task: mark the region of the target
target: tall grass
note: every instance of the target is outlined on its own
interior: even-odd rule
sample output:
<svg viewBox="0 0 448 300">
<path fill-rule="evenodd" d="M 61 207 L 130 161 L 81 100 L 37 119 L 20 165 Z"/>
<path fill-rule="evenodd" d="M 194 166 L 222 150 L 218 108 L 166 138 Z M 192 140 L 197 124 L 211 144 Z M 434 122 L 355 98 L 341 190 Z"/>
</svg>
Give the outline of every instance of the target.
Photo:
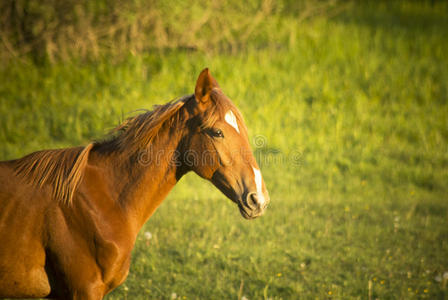
<svg viewBox="0 0 448 300">
<path fill-rule="evenodd" d="M 253 46 L 262 47 L 287 37 L 288 31 L 285 26 L 281 26 L 283 19 L 296 20 L 296 24 L 305 19 L 340 10 L 335 8 L 336 0 L 324 0 L 316 4 L 309 0 L 291 1 L 254 0 L 244 1 L 181 1 L 135 0 L 130 1 L 108 0 L 89 1 L 69 0 L 64 1 L 52 0 L 5 0 L 0 3 L 0 60 L 5 63 L 12 57 L 32 56 L 35 61 L 48 60 L 52 62 L 71 58 L 90 59 L 107 55 L 109 59 L 118 60 L 130 53 L 135 54 L 176 49 L 198 50 L 210 52 L 223 51 L 234 53 L 239 50 L 247 48 L 249 41 Z"/>
<path fill-rule="evenodd" d="M 14 158 L 38 149 L 83 144 L 101 136 L 128 112 L 193 92 L 195 78 L 201 69 L 208 65 L 227 95 L 232 98 L 245 117 L 253 148 L 258 158 L 272 201 L 265 217 L 249 222 L 242 219 L 235 206 L 210 185 L 191 174 L 182 179 L 139 235 L 128 280 L 108 299 L 168 299 L 175 296 L 182 299 L 299 299 L 443 299 L 447 297 L 448 254 L 448 112 L 447 85 L 448 79 L 447 4 L 443 2 L 356 2 L 335 17 L 318 17 L 298 23 L 294 15 L 270 28 L 270 34 L 288 33 L 280 44 L 269 38 L 267 47 L 241 49 L 233 53 L 179 50 L 130 55 L 112 63 L 105 57 L 92 62 L 75 60 L 38 66 L 14 60 L 1 68 L 0 103 L 0 158 Z"/>
</svg>

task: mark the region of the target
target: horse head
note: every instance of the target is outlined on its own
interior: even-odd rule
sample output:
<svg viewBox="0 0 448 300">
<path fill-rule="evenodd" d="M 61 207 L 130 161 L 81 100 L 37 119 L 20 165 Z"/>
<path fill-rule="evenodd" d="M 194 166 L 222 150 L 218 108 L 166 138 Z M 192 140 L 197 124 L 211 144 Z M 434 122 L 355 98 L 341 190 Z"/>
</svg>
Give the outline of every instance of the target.
<svg viewBox="0 0 448 300">
<path fill-rule="evenodd" d="M 184 150 L 184 164 L 200 176 L 210 181 L 231 200 L 237 204 L 243 217 L 247 219 L 251 219 L 262 215 L 269 202 L 269 196 L 258 165 L 254 157 L 250 147 L 247 128 L 241 114 L 229 98 L 223 93 L 215 79 L 211 75 L 208 69 L 204 69 L 199 76 L 195 88 L 194 101 L 188 102 L 187 109 L 191 116 L 188 123 L 190 135 L 185 142 L 186 146 Z"/>
</svg>

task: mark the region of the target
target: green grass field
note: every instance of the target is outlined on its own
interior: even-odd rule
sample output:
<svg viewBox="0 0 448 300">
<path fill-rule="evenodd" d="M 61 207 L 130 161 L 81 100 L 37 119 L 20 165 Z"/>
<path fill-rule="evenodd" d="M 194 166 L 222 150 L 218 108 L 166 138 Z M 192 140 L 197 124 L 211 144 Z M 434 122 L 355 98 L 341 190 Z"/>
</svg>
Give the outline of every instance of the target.
<svg viewBox="0 0 448 300">
<path fill-rule="evenodd" d="M 224 91 L 242 111 L 251 135 L 251 140 L 271 196 L 271 204 L 264 216 L 253 221 L 243 220 L 235 206 L 210 184 L 191 174 L 184 177 L 141 231 L 133 256 L 132 266 L 127 281 L 106 299 L 309 299 L 447 299 L 448 292 L 448 5 L 443 2 L 430 3 L 397 1 L 390 3 L 351 4 L 339 15 L 297 22 L 292 15 L 272 24 L 269 30 L 279 32 L 278 40 L 262 45 L 256 41 L 236 53 L 208 53 L 181 50 L 130 56 L 118 62 L 110 63 L 107 57 L 91 62 L 76 60 L 38 66 L 18 60 L 0 68 L 0 159 L 11 159 L 39 149 L 79 145 L 101 138 L 130 112 L 192 93 L 196 78 L 202 68 L 208 66 Z"/>
</svg>

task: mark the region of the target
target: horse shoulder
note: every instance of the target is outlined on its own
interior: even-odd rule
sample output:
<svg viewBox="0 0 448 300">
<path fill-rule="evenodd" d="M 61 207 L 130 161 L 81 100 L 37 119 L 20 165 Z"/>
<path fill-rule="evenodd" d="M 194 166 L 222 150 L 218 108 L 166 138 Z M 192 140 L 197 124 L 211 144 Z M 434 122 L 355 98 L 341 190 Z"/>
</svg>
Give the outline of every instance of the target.
<svg viewBox="0 0 448 300">
<path fill-rule="evenodd" d="M 82 210 L 82 222 L 85 226 L 83 231 L 92 233 L 91 242 L 93 246 L 91 250 L 96 263 L 100 270 L 103 281 L 108 287 L 109 291 L 123 282 L 129 271 L 131 252 L 135 242 L 136 233 L 134 232 L 124 209 L 118 201 L 118 194 L 115 192 L 108 168 L 89 163 L 84 170 L 84 176 L 78 190 L 75 194 L 74 205 L 78 205 L 76 209 Z"/>
</svg>

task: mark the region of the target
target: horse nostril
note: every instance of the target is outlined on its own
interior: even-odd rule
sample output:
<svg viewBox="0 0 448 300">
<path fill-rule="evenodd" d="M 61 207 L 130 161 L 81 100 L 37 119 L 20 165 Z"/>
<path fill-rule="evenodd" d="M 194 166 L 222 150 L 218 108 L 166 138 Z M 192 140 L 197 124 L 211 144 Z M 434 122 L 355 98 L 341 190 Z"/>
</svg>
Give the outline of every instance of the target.
<svg viewBox="0 0 448 300">
<path fill-rule="evenodd" d="M 247 197 L 247 201 L 246 201 L 248 206 L 252 209 L 254 209 L 258 207 L 259 205 L 258 201 L 258 197 L 256 193 L 249 193 Z"/>
</svg>

